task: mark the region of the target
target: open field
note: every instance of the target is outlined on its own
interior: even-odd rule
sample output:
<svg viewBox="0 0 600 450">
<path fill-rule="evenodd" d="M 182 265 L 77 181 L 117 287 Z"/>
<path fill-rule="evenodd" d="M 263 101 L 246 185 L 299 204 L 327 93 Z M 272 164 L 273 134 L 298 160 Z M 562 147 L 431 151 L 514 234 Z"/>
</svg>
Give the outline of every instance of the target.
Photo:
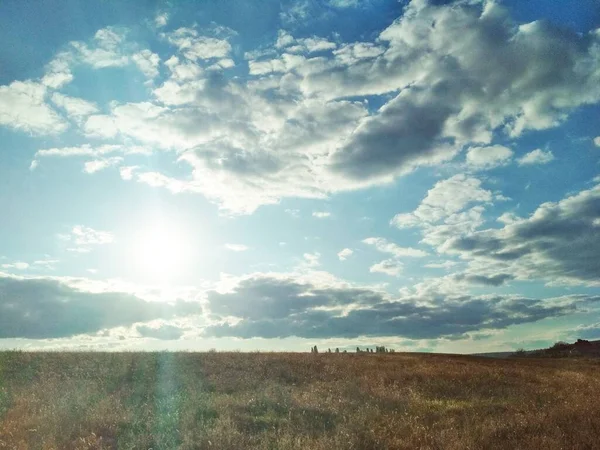
<svg viewBox="0 0 600 450">
<path fill-rule="evenodd" d="M 200 448 L 233 449 L 249 448 L 272 449 L 593 449 L 600 443 L 600 361 L 581 359 L 490 359 L 460 356 L 414 354 L 173 353 L 38 353 L 0 352 L 0 448 L 33 449 L 89 449 L 93 448 L 144 449 Z"/>
</svg>

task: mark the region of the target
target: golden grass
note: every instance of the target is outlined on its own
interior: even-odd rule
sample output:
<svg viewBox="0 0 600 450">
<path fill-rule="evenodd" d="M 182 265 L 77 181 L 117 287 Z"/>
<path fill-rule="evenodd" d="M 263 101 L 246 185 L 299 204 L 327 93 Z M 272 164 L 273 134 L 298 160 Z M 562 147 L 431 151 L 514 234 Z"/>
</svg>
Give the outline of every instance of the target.
<svg viewBox="0 0 600 450">
<path fill-rule="evenodd" d="M 498 360 L 459 356 L 411 354 L 176 353 L 38 353 L 0 352 L 0 448 L 36 449 L 316 449 L 600 449 L 600 361 L 578 359 L 551 360 L 521 359 Z"/>
</svg>

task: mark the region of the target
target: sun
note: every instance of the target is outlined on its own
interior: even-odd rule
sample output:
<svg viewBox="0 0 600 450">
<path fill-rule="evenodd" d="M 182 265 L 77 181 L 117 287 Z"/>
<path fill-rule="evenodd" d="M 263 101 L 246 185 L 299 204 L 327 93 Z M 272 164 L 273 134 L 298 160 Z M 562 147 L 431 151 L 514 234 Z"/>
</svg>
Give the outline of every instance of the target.
<svg viewBox="0 0 600 450">
<path fill-rule="evenodd" d="M 189 257 L 189 244 L 181 228 L 176 224 L 161 220 L 151 223 L 137 231 L 134 240 L 133 256 L 136 269 L 143 277 L 156 283 L 168 284 L 184 270 Z"/>
</svg>

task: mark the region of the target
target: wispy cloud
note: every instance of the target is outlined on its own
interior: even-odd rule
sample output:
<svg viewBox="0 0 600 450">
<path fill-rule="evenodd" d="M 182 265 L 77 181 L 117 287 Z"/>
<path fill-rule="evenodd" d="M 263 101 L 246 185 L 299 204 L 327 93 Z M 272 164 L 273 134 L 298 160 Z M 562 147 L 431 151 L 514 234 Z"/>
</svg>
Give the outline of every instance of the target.
<svg viewBox="0 0 600 450">
<path fill-rule="evenodd" d="M 75 246 L 67 248 L 68 251 L 79 253 L 88 253 L 96 246 L 109 244 L 114 241 L 114 236 L 109 232 L 96 230 L 92 228 L 81 225 L 75 225 L 68 234 L 59 234 L 58 236 L 61 240 L 73 245 Z"/>
<path fill-rule="evenodd" d="M 537 165 L 546 164 L 554 160 L 555 158 L 551 151 L 544 151 L 540 149 L 536 149 L 526 154 L 522 157 L 517 160 L 517 161 L 520 166 L 529 165 Z"/>
<path fill-rule="evenodd" d="M 410 257 L 419 258 L 424 257 L 428 255 L 428 253 L 422 250 L 409 247 L 401 247 L 394 243 L 390 242 L 383 238 L 379 237 L 371 237 L 363 240 L 362 242 L 366 244 L 374 246 L 378 251 L 390 254 L 397 258 L 406 257 Z"/>
</svg>

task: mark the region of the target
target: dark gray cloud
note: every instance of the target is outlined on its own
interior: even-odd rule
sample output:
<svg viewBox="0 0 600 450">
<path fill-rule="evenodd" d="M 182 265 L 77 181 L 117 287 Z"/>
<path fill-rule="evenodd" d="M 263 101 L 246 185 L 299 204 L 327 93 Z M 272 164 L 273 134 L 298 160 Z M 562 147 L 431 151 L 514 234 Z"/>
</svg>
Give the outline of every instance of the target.
<svg viewBox="0 0 600 450">
<path fill-rule="evenodd" d="M 458 110 L 447 101 L 442 101 L 442 96 L 434 94 L 435 88 L 431 91 L 421 91 L 417 89 L 408 89 L 401 92 L 398 96 L 383 107 L 380 112 L 363 123 L 352 136 L 350 143 L 334 155 L 332 169 L 343 172 L 354 178 L 362 178 L 388 174 L 397 168 L 408 170 L 422 163 L 433 163 L 453 156 L 454 148 L 444 141 L 443 130 L 445 122 L 452 113 Z M 451 95 L 451 90 L 443 83 L 437 89 Z"/>
<path fill-rule="evenodd" d="M 495 278 L 507 273 L 516 278 L 525 279 L 538 278 L 558 282 L 600 284 L 600 184 L 591 189 L 582 191 L 559 202 L 542 204 L 529 218 L 517 220 L 499 229 L 489 229 L 470 233 L 450 239 L 440 247 L 445 251 L 460 254 L 462 258 L 471 260 L 471 266 L 484 267 L 491 262 L 498 273 L 486 275 Z"/>
<path fill-rule="evenodd" d="M 388 294 L 374 290 L 343 287 L 319 287 L 307 282 L 296 282 L 292 276 L 286 278 L 258 275 L 240 282 L 232 292 L 222 293 L 211 291 L 208 296 L 209 307 L 215 317 L 235 316 L 240 321 L 226 322 L 206 328 L 205 334 L 213 336 L 280 338 L 294 336 L 305 338 L 353 338 L 361 336 L 398 336 L 414 339 L 429 339 L 443 337 L 457 338 L 465 333 L 483 329 L 498 329 L 517 324 L 530 323 L 546 318 L 572 313 L 576 308 L 600 301 L 600 297 L 582 296 L 564 297 L 560 299 L 536 299 L 513 296 L 477 296 L 426 295 L 391 298 Z"/>
<path fill-rule="evenodd" d="M 178 300 L 171 303 L 148 302 L 131 294 L 116 292 L 92 293 L 79 290 L 53 279 L 23 279 L 8 277 L 0 277 L 0 338 L 52 338 L 67 337 L 79 334 L 94 333 L 107 328 L 130 325 L 134 323 L 201 313 L 200 304 Z"/>
<path fill-rule="evenodd" d="M 365 289 L 345 288 L 347 289 L 336 288 L 320 289 L 312 285 L 284 278 L 261 277 L 242 280 L 236 287 L 234 291 L 229 293 L 220 293 L 216 291 L 208 291 L 207 298 L 212 313 L 219 316 L 234 316 L 252 320 L 268 318 L 273 319 L 279 319 L 317 307 L 340 307 L 352 304 L 367 304 L 381 302 L 383 294 Z"/>
<path fill-rule="evenodd" d="M 485 285 L 486 286 L 499 286 L 503 284 L 508 281 L 513 280 L 515 277 L 509 274 L 500 273 L 492 276 L 476 275 L 463 274 L 455 275 L 454 279 L 458 281 L 465 281 L 469 283 Z"/>
</svg>

